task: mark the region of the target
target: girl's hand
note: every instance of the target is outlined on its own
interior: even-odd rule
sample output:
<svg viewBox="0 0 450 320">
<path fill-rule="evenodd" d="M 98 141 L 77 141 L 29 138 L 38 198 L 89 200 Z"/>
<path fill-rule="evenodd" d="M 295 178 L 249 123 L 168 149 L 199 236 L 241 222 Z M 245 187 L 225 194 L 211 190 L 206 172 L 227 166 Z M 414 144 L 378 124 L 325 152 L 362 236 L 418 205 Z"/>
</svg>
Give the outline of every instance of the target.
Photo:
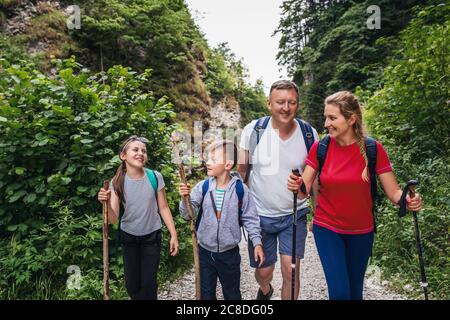
<svg viewBox="0 0 450 320">
<path fill-rule="evenodd" d="M 260 245 L 256 245 L 254 249 L 254 254 L 255 262 L 258 262 L 259 260 L 259 264 L 258 267 L 262 267 L 261 266 L 264 262 L 265 261 L 265 257 L 262 246 Z"/>
<path fill-rule="evenodd" d="M 172 256 L 176 256 L 178 253 L 179 245 L 177 237 L 175 236 L 176 237 L 171 237 L 170 242 L 170 255 Z"/>
<path fill-rule="evenodd" d="M 302 178 L 303 177 L 297 176 L 291 173 L 288 178 L 288 182 L 287 186 L 290 191 L 295 192 L 299 192 L 300 187 L 303 182 Z"/>
<path fill-rule="evenodd" d="M 184 196 L 188 196 L 190 193 L 190 185 L 188 184 L 180 183 L 179 186 L 179 190 L 178 190 L 180 195 L 184 197 Z"/>
<path fill-rule="evenodd" d="M 102 187 L 98 193 L 98 200 L 102 203 L 104 201 L 108 201 L 110 198 L 111 190 L 106 190 L 103 188 Z"/>
<path fill-rule="evenodd" d="M 410 211 L 418 212 L 419 211 L 422 209 L 422 201 L 421 197 L 419 193 L 415 193 L 415 196 L 412 198 L 410 198 L 409 194 L 406 196 L 407 208 Z"/>
</svg>

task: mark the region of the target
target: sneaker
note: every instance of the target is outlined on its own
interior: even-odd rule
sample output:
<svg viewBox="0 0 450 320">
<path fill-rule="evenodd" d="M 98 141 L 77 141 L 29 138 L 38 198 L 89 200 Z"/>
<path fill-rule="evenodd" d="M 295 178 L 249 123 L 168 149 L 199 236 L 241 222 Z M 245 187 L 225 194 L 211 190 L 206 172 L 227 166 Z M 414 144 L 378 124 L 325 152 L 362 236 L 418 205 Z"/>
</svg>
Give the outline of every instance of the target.
<svg viewBox="0 0 450 320">
<path fill-rule="evenodd" d="M 273 288 L 270 283 L 269 286 L 270 288 L 268 293 L 264 295 L 260 287 L 258 290 L 256 300 L 270 300 L 270 299 L 273 294 Z"/>
</svg>

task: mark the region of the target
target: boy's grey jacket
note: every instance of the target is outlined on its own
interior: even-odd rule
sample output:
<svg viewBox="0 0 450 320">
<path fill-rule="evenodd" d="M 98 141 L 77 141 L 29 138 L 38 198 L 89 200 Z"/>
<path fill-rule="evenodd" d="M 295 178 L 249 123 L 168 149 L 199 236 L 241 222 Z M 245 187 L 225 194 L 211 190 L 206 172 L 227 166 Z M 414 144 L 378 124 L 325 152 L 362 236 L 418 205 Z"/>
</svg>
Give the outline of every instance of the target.
<svg viewBox="0 0 450 320">
<path fill-rule="evenodd" d="M 223 252 L 231 249 L 238 245 L 241 240 L 241 233 L 238 216 L 238 198 L 235 185 L 238 177 L 232 176 L 231 180 L 226 187 L 225 192 L 220 221 L 216 218 L 210 194 L 211 191 L 215 200 L 216 179 L 212 177 L 209 178 L 209 189 L 204 198 L 203 203 L 203 211 L 201 220 L 197 232 L 198 243 L 204 248 L 213 252 Z M 260 222 L 253 199 L 250 195 L 248 187 L 244 184 L 244 193 L 242 209 L 242 223 L 248 234 L 249 239 L 252 241 L 253 245 L 261 244 L 261 233 Z M 196 185 L 191 191 L 190 195 L 194 214 L 197 216 L 202 199 L 202 190 L 203 180 Z M 183 201 L 180 201 L 180 211 L 184 219 L 189 220 L 189 215 L 187 209 Z"/>
</svg>

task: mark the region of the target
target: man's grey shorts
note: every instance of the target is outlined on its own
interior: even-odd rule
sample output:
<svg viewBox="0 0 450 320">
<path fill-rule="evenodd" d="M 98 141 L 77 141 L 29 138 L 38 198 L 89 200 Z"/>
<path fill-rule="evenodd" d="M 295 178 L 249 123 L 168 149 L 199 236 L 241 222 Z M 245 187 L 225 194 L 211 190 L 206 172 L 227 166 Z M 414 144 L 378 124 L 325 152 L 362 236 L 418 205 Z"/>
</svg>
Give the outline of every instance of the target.
<svg viewBox="0 0 450 320">
<path fill-rule="evenodd" d="M 279 253 L 283 255 L 292 256 L 292 248 L 293 214 L 285 216 L 277 217 L 266 217 L 260 216 L 260 221 L 262 236 L 262 241 L 265 257 L 265 261 L 261 267 L 264 268 L 271 266 L 277 262 L 277 243 L 279 243 Z M 305 248 L 305 242 L 307 234 L 307 218 L 308 208 L 298 210 L 297 215 L 296 238 L 296 257 L 303 260 Z M 254 250 L 253 245 L 249 239 L 248 244 L 248 248 L 251 268 L 257 268 L 259 263 L 254 261 Z"/>
</svg>

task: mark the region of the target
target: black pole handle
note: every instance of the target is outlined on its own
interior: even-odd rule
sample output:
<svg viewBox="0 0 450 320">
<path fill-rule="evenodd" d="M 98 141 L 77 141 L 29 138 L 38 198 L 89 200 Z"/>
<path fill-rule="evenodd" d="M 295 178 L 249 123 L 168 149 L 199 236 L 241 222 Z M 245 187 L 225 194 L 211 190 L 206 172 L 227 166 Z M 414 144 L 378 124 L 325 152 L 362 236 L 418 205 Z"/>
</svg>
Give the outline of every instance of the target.
<svg viewBox="0 0 450 320">
<path fill-rule="evenodd" d="M 401 217 L 405 216 L 407 212 L 406 203 L 406 196 L 409 191 L 409 193 L 410 197 L 414 197 L 415 193 L 415 186 L 419 185 L 417 180 L 410 180 L 403 189 L 402 195 L 398 203 L 400 207 L 399 212 L 399 217 Z"/>
<path fill-rule="evenodd" d="M 305 194 L 307 194 L 306 186 L 305 185 L 304 180 L 302 184 L 300 187 L 301 192 Z M 292 172 L 295 175 L 301 177 L 301 175 L 298 169 L 293 169 Z"/>
</svg>

